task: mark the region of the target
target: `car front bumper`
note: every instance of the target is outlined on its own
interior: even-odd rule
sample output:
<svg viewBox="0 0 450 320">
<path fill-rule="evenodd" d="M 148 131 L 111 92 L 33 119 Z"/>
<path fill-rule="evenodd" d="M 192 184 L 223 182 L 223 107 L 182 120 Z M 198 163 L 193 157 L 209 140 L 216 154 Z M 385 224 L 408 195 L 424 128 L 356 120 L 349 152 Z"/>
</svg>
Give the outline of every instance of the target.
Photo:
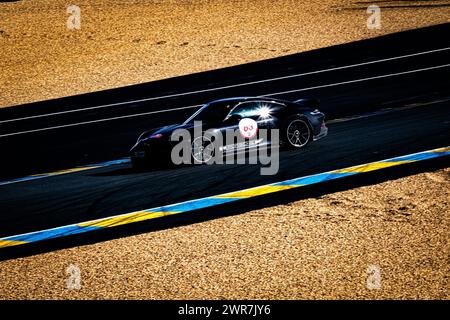
<svg viewBox="0 0 450 320">
<path fill-rule="evenodd" d="M 314 141 L 318 140 L 326 136 L 327 136 L 328 132 L 328 128 L 325 123 L 324 121 L 321 126 L 319 134 L 315 135 L 313 138 Z"/>
</svg>

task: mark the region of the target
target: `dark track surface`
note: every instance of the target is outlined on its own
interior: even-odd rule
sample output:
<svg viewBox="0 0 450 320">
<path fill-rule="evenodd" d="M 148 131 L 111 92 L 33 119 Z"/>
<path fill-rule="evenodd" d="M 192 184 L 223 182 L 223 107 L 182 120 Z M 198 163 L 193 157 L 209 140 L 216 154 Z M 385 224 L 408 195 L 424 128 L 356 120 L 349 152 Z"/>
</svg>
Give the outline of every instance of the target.
<svg viewBox="0 0 450 320">
<path fill-rule="evenodd" d="M 145 84 L 10 108 L 0 109 L 0 120 L 5 120 L 53 112 L 70 110 L 208 88 L 319 70 L 442 48 L 450 46 L 450 23 L 357 42 L 224 69 Z M 194 109 L 142 116 L 86 125 L 8 137 L 0 137 L 0 149 L 2 153 L 0 171 L 0 179 L 21 176 L 114 159 L 123 157 L 143 130 L 184 120 Z M 88 111 L 0 124 L 0 135 L 8 133 L 80 122 L 199 104 L 218 98 L 245 95 L 257 95 L 346 81 L 450 63 L 450 50 L 442 52 L 347 69 L 311 75 L 279 81 L 161 100 L 123 105 Z M 322 109 L 329 119 L 339 116 L 362 113 L 388 105 L 395 105 L 402 101 L 414 101 L 426 96 L 448 92 L 450 68 L 416 73 L 278 96 L 277 98 L 294 99 L 307 96 L 318 97 L 322 100 Z"/>
<path fill-rule="evenodd" d="M 286 151 L 281 153 L 280 170 L 276 176 L 261 176 L 257 165 L 230 165 L 196 166 L 140 173 L 133 172 L 125 165 L 116 166 L 15 184 L 0 187 L 0 237 L 64 225 L 230 191 L 406 154 L 450 145 L 450 100 L 432 104 L 329 125 L 329 136 L 300 151 Z M 446 47 L 450 46 L 449 38 L 450 24 L 438 26 L 315 51 L 269 61 L 144 85 L 19 107 L 0 111 L 2 120 L 65 109 L 61 105 L 78 108 L 165 94 L 175 88 L 182 92 L 231 83 L 238 83 L 356 63 Z M 194 111 L 193 109 L 16 136 L 0 138 L 0 146 L 3 152 L 0 178 L 12 177 L 123 157 L 143 129 L 178 122 Z M 99 110 L 23 121 L 0 125 L 0 134 L 135 113 L 192 105 L 227 96 L 256 95 L 382 75 L 450 63 L 450 51 L 437 53 L 360 67 L 216 92 L 108 108 Z M 426 102 L 450 96 L 450 68 L 435 70 L 314 90 L 281 96 L 287 100 L 307 96 L 319 97 L 322 101 L 321 109 L 331 118 L 364 113 L 387 107 L 396 107 L 415 102 Z"/>
</svg>

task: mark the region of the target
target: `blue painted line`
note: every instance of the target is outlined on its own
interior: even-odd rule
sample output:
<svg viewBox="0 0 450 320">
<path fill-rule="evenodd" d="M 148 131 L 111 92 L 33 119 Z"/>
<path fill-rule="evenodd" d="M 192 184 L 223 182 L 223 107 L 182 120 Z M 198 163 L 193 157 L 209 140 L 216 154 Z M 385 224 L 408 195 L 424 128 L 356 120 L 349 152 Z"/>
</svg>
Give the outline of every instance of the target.
<svg viewBox="0 0 450 320">
<path fill-rule="evenodd" d="M 319 183 L 324 181 L 331 180 L 344 177 L 347 176 L 357 174 L 357 172 L 347 172 L 343 173 L 325 173 L 304 177 L 302 177 L 273 184 L 276 185 L 281 186 L 288 185 L 307 185 Z"/>
<path fill-rule="evenodd" d="M 427 152 L 425 153 L 415 154 L 399 157 L 392 159 L 386 160 L 386 162 L 405 161 L 418 161 L 435 158 L 438 157 L 445 155 L 450 155 L 450 152 Z"/>
<path fill-rule="evenodd" d="M 239 200 L 239 198 L 236 199 L 232 198 L 203 198 L 201 199 L 193 200 L 179 204 L 169 205 L 151 209 L 144 211 L 151 212 L 180 212 L 191 211 L 205 208 L 226 203 L 232 201 Z"/>
<path fill-rule="evenodd" d="M 44 176 L 33 176 L 18 178 L 10 180 L 0 182 L 0 186 L 10 184 L 22 182 L 34 180 L 45 178 L 48 176 L 46 175 L 42 175 Z"/>
<path fill-rule="evenodd" d="M 67 236 L 82 233 L 99 229 L 103 229 L 99 227 L 71 225 L 68 226 L 60 227 L 58 228 L 40 231 L 16 236 L 10 237 L 6 240 L 14 241 L 29 242 L 35 242 L 39 241 Z"/>
<path fill-rule="evenodd" d="M 88 167 L 93 166 L 104 167 L 121 164 L 127 164 L 131 162 L 132 161 L 128 158 L 124 158 L 122 159 L 115 160 L 104 162 L 103 162 L 95 164 L 84 166 L 82 167 Z"/>
<path fill-rule="evenodd" d="M 0 186 L 29 181 L 46 178 L 54 176 L 72 173 L 72 172 L 61 173 L 60 171 L 64 171 L 65 170 L 61 170 L 54 172 L 35 175 L 12 179 L 10 180 L 0 181 Z M 125 158 L 121 159 L 115 160 L 88 165 L 75 167 L 74 169 L 81 169 L 85 168 L 96 167 L 95 169 L 122 164 L 126 164 L 131 162 L 129 158 Z M 72 169 L 67 169 L 70 170 Z M 90 169 L 85 169 L 88 170 Z"/>
</svg>

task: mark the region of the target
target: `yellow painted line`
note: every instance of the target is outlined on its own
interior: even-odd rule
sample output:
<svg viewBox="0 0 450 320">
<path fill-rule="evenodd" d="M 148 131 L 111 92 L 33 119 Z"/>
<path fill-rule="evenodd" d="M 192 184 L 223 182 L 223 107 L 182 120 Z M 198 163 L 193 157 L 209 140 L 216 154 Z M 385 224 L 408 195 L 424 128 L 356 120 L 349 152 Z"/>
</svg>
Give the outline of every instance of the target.
<svg viewBox="0 0 450 320">
<path fill-rule="evenodd" d="M 28 243 L 28 242 L 19 241 L 7 240 L 0 240 L 0 248 L 9 247 L 13 246 L 20 245 Z"/>
<path fill-rule="evenodd" d="M 93 169 L 99 168 L 99 166 L 91 166 L 87 167 L 76 168 L 61 170 L 49 173 L 32 175 L 32 177 L 48 176 L 59 175 L 64 174 L 78 172 Z"/>
<path fill-rule="evenodd" d="M 131 223 L 153 219 L 158 218 L 169 215 L 175 214 L 180 212 L 155 212 L 140 211 L 120 216 L 109 218 L 101 219 L 94 221 L 83 223 L 78 224 L 78 226 L 87 227 L 104 227 L 104 228 L 117 226 Z"/>
<path fill-rule="evenodd" d="M 445 148 L 441 148 L 433 150 L 432 152 L 436 153 L 445 152 L 450 152 L 450 147 L 443 147 Z"/>
<path fill-rule="evenodd" d="M 340 173 L 357 172 L 359 173 L 373 171 L 389 167 L 395 166 L 412 162 L 416 162 L 415 161 L 405 160 L 407 161 L 387 162 L 379 162 L 367 164 L 350 168 L 332 171 L 334 173 Z"/>
<path fill-rule="evenodd" d="M 225 194 L 216 196 L 215 198 L 246 198 L 263 195 L 276 192 L 293 188 L 299 187 L 301 185 L 296 185 L 272 186 L 268 185 L 239 191 Z"/>
</svg>

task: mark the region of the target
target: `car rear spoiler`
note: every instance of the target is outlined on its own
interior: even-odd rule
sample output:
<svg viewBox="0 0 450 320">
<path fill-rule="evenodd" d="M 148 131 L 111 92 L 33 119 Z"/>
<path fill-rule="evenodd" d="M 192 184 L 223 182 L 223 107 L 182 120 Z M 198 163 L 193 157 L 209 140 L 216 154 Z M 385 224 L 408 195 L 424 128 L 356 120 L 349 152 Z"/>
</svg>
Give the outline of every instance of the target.
<svg viewBox="0 0 450 320">
<path fill-rule="evenodd" d="M 318 108 L 320 104 L 320 100 L 315 98 L 304 98 L 300 99 L 293 101 L 294 103 L 298 104 L 311 108 Z"/>
</svg>

